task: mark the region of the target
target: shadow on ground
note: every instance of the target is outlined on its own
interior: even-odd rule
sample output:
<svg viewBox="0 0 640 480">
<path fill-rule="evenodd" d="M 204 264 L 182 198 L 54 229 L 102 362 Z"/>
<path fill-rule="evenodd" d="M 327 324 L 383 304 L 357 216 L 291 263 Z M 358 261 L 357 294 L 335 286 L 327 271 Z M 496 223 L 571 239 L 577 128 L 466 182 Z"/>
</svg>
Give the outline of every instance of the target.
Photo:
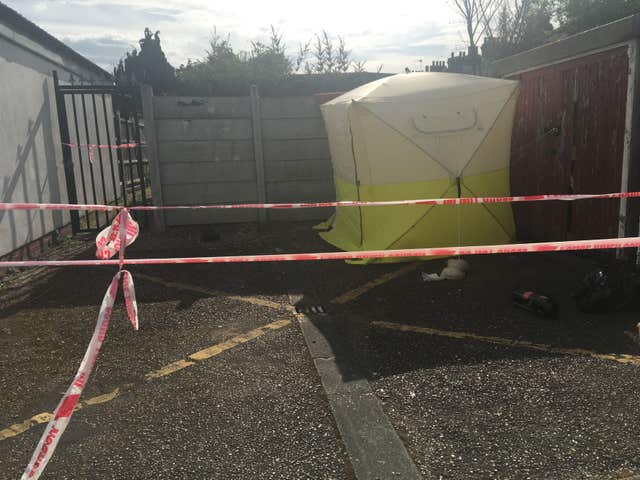
<svg viewBox="0 0 640 480">
<path fill-rule="evenodd" d="M 638 367 L 584 356 L 560 355 L 466 339 L 462 340 L 382 328 L 374 322 L 381 321 L 611 353 L 640 354 L 639 346 L 628 336 L 637 322 L 637 306 L 633 302 L 611 315 L 586 315 L 578 311 L 569 295 L 583 275 L 597 266 L 593 260 L 566 253 L 469 257 L 472 269 L 466 280 L 424 284 L 419 273 L 440 271 L 444 260 L 425 261 L 417 269 L 370 290 L 344 304 L 331 303 L 337 296 L 400 267 L 396 265 L 353 266 L 340 262 L 310 262 L 132 267 L 141 313 L 141 331 L 131 336 L 120 305 L 114 315 L 111 342 L 99 364 L 103 372 L 91 383 L 98 393 L 113 388 L 114 382 L 130 382 L 140 373 L 118 356 L 116 347 L 127 353 L 128 362 L 155 368 L 213 342 L 217 338 L 226 338 L 289 313 L 291 304 L 302 307 L 323 306 L 327 314 L 309 316 L 331 343 L 345 380 L 367 378 L 425 478 L 607 478 L 620 469 L 638 470 L 640 422 Z M 97 307 L 112 276 L 114 268 L 63 268 L 23 286 L 25 295 L 0 310 L 3 350 L 14 352 L 7 361 L 17 373 L 5 373 L 5 386 L 24 380 L 25 386 L 4 398 L 13 416 L 20 418 L 33 414 L 33 408 L 46 408 L 59 397 L 57 389 L 74 371 L 97 312 Z M 128 257 L 202 256 L 331 250 L 310 231 L 311 224 L 280 224 L 261 231 L 254 226 L 221 226 L 215 234 L 194 229 L 175 229 L 160 238 L 146 233 L 127 252 Z M 511 292 L 518 287 L 551 294 L 561 305 L 558 320 L 543 319 L 512 307 Z M 240 305 L 224 297 L 172 287 L 142 277 L 141 273 L 158 279 L 246 297 L 253 296 L 283 306 L 268 312 L 252 305 Z M 54 358 L 59 361 L 46 366 L 52 378 L 42 387 L 26 387 L 41 367 L 33 362 Z M 287 348 L 302 348 L 300 337 L 278 345 L 270 376 L 287 357 Z M 242 383 L 247 395 L 258 405 L 260 384 Z M 313 376 L 311 384 L 319 382 L 308 361 L 300 356 L 301 374 Z M 35 399 L 27 407 L 10 409 L 27 394 Z M 162 423 L 143 426 L 154 436 L 163 429 Z M 57 330 L 70 319 L 76 322 L 69 332 Z M 327 405 L 314 405 L 315 411 L 326 416 Z M 230 419 L 225 426 L 229 435 L 236 430 Z M 335 431 L 323 425 L 322 436 Z M 191 380 L 180 387 L 190 393 Z M 125 454 L 123 464 L 135 461 Z M 305 390 L 315 392 L 313 385 L 304 385 Z M 242 378 L 236 367 L 232 378 Z M 251 428 L 257 439 L 261 428 Z M 297 403 L 305 391 L 292 398 Z M 290 382 L 295 369 L 288 368 Z"/>
</svg>

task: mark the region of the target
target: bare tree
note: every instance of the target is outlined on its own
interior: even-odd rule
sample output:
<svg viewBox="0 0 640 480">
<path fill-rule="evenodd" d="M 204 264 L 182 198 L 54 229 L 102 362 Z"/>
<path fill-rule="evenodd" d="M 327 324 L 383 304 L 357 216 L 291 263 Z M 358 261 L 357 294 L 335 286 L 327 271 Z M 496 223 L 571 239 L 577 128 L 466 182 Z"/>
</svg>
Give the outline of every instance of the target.
<svg viewBox="0 0 640 480">
<path fill-rule="evenodd" d="M 366 69 L 365 67 L 367 62 L 365 61 L 357 61 L 353 62 L 353 71 L 357 73 L 361 73 L 366 71 Z"/>
<path fill-rule="evenodd" d="M 351 50 L 347 49 L 346 43 L 343 37 L 337 35 L 337 41 L 324 30 L 320 34 L 316 34 L 314 39 L 307 42 L 299 46 L 299 50 L 294 63 L 296 73 L 304 66 L 304 72 L 307 74 L 340 74 L 347 73 L 351 67 L 356 72 L 365 72 L 365 61 L 357 62 L 352 61 L 351 56 Z"/>
<path fill-rule="evenodd" d="M 322 45 L 324 52 L 325 69 L 327 73 L 333 73 L 335 68 L 335 63 L 333 43 L 324 29 L 322 32 L 322 38 L 318 37 L 318 43 Z"/>
<path fill-rule="evenodd" d="M 502 6 L 504 0 L 452 0 L 454 8 L 458 14 L 464 21 L 470 49 L 477 50 L 480 39 L 486 35 L 491 35 L 495 19 Z"/>
<path fill-rule="evenodd" d="M 343 37 L 338 36 L 338 49 L 336 57 L 336 70 L 341 73 L 347 72 L 351 65 L 350 55 L 350 51 L 346 49 L 346 45 Z"/>
<path fill-rule="evenodd" d="M 326 59 L 324 46 L 321 37 L 318 35 L 316 35 L 316 40 L 314 45 L 314 49 L 311 56 L 315 59 L 315 64 L 312 69 L 317 73 L 324 73 L 326 66 Z"/>
<path fill-rule="evenodd" d="M 294 72 L 298 72 L 302 66 L 309 53 L 310 45 L 310 41 L 299 45 L 299 49 L 295 59 L 295 67 Z M 308 67 L 308 63 L 306 63 L 304 67 Z"/>
<path fill-rule="evenodd" d="M 498 58 L 531 48 L 544 43 L 554 28 L 551 21 L 553 4 L 551 0 L 503 0 L 494 30 L 487 33 L 487 37 L 491 37 L 492 56 Z"/>
<path fill-rule="evenodd" d="M 517 45 L 523 40 L 525 33 L 528 19 L 532 4 L 532 0 L 511 0 L 503 3 L 501 10 L 498 17 L 498 22 L 497 33 L 502 42 L 508 46 L 513 46 Z"/>
</svg>

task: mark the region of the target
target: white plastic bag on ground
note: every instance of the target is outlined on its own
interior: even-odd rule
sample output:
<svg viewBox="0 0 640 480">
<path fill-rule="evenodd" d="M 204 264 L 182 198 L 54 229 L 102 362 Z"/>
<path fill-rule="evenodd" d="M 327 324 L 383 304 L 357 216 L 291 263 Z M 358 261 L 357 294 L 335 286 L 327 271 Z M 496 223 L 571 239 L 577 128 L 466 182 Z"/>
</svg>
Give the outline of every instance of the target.
<svg viewBox="0 0 640 480">
<path fill-rule="evenodd" d="M 442 270 L 440 274 L 434 273 L 422 273 L 422 280 L 426 282 L 449 280 L 463 280 L 466 276 L 466 272 L 469 271 L 470 267 L 469 263 L 465 260 L 460 258 L 453 258 L 447 260 L 447 266 Z"/>
</svg>

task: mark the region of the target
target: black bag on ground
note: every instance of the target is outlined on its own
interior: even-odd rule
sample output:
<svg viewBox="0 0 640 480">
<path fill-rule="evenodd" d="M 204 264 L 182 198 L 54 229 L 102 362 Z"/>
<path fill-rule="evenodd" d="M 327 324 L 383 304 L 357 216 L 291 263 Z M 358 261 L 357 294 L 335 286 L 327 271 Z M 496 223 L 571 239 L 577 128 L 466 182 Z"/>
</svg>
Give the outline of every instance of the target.
<svg viewBox="0 0 640 480">
<path fill-rule="evenodd" d="M 638 275 L 625 270 L 622 266 L 615 266 L 611 268 L 599 268 L 588 273 L 582 280 L 572 295 L 579 309 L 586 313 L 606 313 L 621 310 L 631 301 L 638 283 Z"/>
</svg>

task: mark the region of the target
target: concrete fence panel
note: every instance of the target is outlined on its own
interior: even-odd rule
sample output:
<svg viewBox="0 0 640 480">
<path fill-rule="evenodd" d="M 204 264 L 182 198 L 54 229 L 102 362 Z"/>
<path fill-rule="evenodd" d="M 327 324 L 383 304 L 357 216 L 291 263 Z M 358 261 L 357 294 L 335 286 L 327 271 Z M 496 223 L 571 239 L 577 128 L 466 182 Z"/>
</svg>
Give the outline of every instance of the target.
<svg viewBox="0 0 640 480">
<path fill-rule="evenodd" d="M 249 97 L 153 97 L 146 102 L 145 121 L 156 134 L 149 136 L 155 144 L 149 151 L 156 156 L 152 176 L 156 176 L 156 189 L 160 188 L 160 195 L 154 195 L 154 203 L 184 205 L 261 202 L 327 201 L 335 198 L 332 170 L 326 131 L 316 100 L 312 96 L 260 98 L 254 88 Z M 166 211 L 162 219 L 168 225 L 176 225 L 257 221 L 324 220 L 331 214 L 331 209 L 301 209 L 276 211 L 232 210 Z"/>
</svg>

